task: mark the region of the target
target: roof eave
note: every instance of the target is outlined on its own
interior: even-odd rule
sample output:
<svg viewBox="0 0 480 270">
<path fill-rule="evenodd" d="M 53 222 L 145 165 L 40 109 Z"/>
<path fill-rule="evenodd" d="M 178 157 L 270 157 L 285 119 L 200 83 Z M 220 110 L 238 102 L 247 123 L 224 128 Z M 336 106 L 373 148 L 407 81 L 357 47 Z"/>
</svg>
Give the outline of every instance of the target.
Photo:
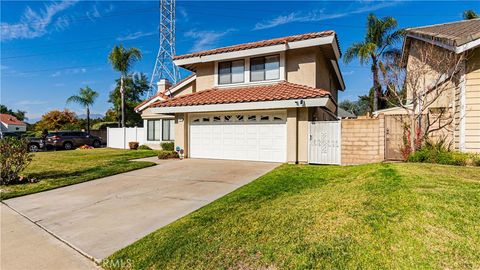
<svg viewBox="0 0 480 270">
<path fill-rule="evenodd" d="M 254 48 L 249 49 L 237 50 L 229 52 L 210 54 L 202 56 L 194 56 L 186 58 L 182 58 L 174 60 L 174 63 L 178 66 L 184 67 L 190 65 L 199 63 L 203 63 L 221 60 L 225 60 L 271 53 L 272 53 L 285 51 L 291 49 L 303 48 L 316 46 L 330 44 L 334 47 L 335 55 L 337 59 L 341 57 L 340 52 L 336 39 L 336 35 L 331 35 L 327 36 L 308 39 L 273 45 Z"/>
<path fill-rule="evenodd" d="M 254 110 L 273 109 L 288 108 L 311 107 L 325 107 L 331 111 L 335 111 L 335 104 L 327 94 L 326 96 L 311 98 L 268 101 L 246 102 L 237 103 L 215 104 L 185 106 L 157 107 L 153 107 L 149 110 L 153 113 L 160 113 L 164 114 L 169 113 L 187 113 L 204 112 L 227 111 L 237 111 Z"/>
</svg>

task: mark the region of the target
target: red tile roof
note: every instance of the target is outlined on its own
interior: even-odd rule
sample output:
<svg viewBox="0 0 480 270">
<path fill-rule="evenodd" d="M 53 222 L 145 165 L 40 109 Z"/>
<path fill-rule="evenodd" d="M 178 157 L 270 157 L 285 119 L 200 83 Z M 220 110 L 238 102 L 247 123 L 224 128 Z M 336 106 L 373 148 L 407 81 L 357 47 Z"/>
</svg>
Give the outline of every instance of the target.
<svg viewBox="0 0 480 270">
<path fill-rule="evenodd" d="M 23 122 L 19 120 L 14 116 L 7 114 L 0 114 L 0 121 L 8 125 L 17 125 L 26 126 L 26 123 Z"/>
<path fill-rule="evenodd" d="M 248 102 L 271 101 L 297 99 L 301 99 L 321 97 L 331 95 L 328 91 L 302 85 L 295 84 L 288 82 L 280 82 L 280 83 L 265 85 L 249 86 L 226 88 L 214 88 L 180 96 L 168 100 L 156 102 L 150 105 L 153 107 L 167 107 L 186 106 L 235 103 Z"/>
<path fill-rule="evenodd" d="M 256 48 L 276 45 L 290 42 L 316 38 L 328 36 L 335 35 L 334 31 L 329 30 L 329 31 L 316 32 L 296 35 L 278 38 L 247 43 L 225 47 L 209 50 L 203 51 L 187 54 L 175 56 L 174 60 L 182 59 L 201 56 L 237 51 Z"/>
</svg>

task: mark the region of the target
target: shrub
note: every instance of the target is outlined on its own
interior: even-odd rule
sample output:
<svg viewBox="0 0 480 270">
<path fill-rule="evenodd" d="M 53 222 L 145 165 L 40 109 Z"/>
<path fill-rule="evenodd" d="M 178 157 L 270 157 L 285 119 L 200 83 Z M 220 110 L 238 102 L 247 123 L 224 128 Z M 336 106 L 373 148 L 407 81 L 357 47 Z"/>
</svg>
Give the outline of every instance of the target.
<svg viewBox="0 0 480 270">
<path fill-rule="evenodd" d="M 136 149 L 141 150 L 152 150 L 149 146 L 145 145 L 141 145 Z"/>
<path fill-rule="evenodd" d="M 0 174 L 0 184 L 5 185 L 26 182 L 24 178 L 20 177 L 20 173 L 28 166 L 32 159 L 33 155 L 28 152 L 28 141 L 25 139 L 17 139 L 12 137 L 8 137 L 0 140 L 0 163 L 1 167 Z"/>
<path fill-rule="evenodd" d="M 434 163 L 448 165 L 466 166 L 471 158 L 469 154 L 459 152 L 455 151 L 449 151 L 450 147 L 442 142 L 436 143 L 427 142 L 422 148 L 418 150 L 411 154 L 408 158 L 408 162 Z"/>
<path fill-rule="evenodd" d="M 473 165 L 476 166 L 480 166 L 480 155 L 477 155 L 473 157 Z"/>
<path fill-rule="evenodd" d="M 137 150 L 137 149 L 139 146 L 139 142 L 129 142 L 129 148 L 132 150 Z"/>
<path fill-rule="evenodd" d="M 169 151 L 174 151 L 174 142 L 163 142 L 160 144 L 162 148 L 162 150 Z"/>
<path fill-rule="evenodd" d="M 450 152 L 439 152 L 437 158 L 437 163 L 440 164 L 450 165 L 465 166 L 467 165 L 467 161 L 469 157 L 468 154 L 463 153 L 459 152 L 452 151 Z"/>
<path fill-rule="evenodd" d="M 164 159 L 179 158 L 178 152 L 172 151 L 161 150 L 160 152 L 159 150 L 158 157 L 160 159 Z"/>
</svg>

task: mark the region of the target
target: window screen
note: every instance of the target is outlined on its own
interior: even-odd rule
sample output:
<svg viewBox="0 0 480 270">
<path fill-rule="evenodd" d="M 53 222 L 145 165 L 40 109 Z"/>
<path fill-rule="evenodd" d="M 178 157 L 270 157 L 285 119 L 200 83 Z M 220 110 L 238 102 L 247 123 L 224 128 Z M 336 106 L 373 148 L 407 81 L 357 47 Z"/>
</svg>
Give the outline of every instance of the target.
<svg viewBox="0 0 480 270">
<path fill-rule="evenodd" d="M 280 78 L 280 72 L 279 65 L 280 67 L 279 59 L 279 55 L 273 55 L 275 56 L 270 56 L 254 58 L 250 59 L 251 81 L 255 81 L 274 80 Z"/>
<path fill-rule="evenodd" d="M 162 140 L 164 141 L 168 141 L 172 140 L 171 131 L 171 127 L 173 120 L 162 120 Z"/>
<path fill-rule="evenodd" d="M 244 70 L 245 72 L 244 60 L 234 60 L 236 61 L 220 62 L 218 65 L 218 83 L 221 84 L 240 83 L 244 82 Z"/>
<path fill-rule="evenodd" d="M 160 120 L 147 120 L 147 140 L 150 141 L 160 141 L 160 130 L 159 132 L 160 124 Z"/>
</svg>

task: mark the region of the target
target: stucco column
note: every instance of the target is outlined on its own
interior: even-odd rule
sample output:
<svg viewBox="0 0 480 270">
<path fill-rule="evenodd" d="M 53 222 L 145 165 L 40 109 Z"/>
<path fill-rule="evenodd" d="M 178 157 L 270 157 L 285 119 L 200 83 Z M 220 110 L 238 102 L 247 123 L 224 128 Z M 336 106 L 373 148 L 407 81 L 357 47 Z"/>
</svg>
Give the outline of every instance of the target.
<svg viewBox="0 0 480 270">
<path fill-rule="evenodd" d="M 308 144 L 309 140 L 308 127 L 308 108 L 304 107 L 302 108 L 298 108 L 297 115 L 297 121 L 298 125 L 297 129 L 297 133 L 298 139 L 297 137 L 298 147 L 297 151 L 298 155 L 298 163 L 308 163 Z"/>
<path fill-rule="evenodd" d="M 188 114 L 175 114 L 175 148 L 179 147 L 184 150 L 184 157 L 188 157 Z"/>
<path fill-rule="evenodd" d="M 295 164 L 297 161 L 297 109 L 295 108 L 289 108 L 291 109 L 287 109 L 287 162 L 290 163 Z"/>
</svg>

